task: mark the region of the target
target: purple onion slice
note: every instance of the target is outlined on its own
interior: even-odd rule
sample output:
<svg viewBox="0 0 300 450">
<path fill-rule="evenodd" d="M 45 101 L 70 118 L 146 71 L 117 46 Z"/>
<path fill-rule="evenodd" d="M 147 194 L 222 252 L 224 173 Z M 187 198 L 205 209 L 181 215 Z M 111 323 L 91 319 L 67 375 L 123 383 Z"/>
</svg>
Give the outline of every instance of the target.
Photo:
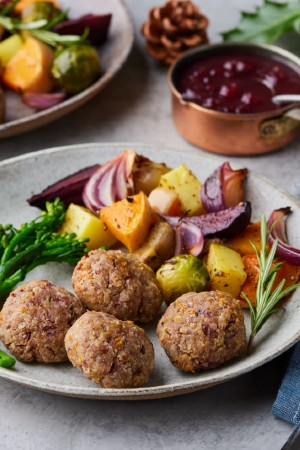
<svg viewBox="0 0 300 450">
<path fill-rule="evenodd" d="M 102 208 L 110 205 L 117 201 L 121 200 L 134 193 L 134 184 L 132 174 L 135 160 L 137 156 L 135 152 L 130 150 L 125 150 L 117 157 L 109 161 L 98 169 L 90 178 L 84 187 L 82 197 L 84 203 L 88 209 L 95 213 L 96 213 Z"/>
<path fill-rule="evenodd" d="M 175 255 L 184 254 L 190 254 L 194 256 L 198 256 L 201 254 L 204 244 L 204 236 L 200 228 L 193 224 L 188 222 L 184 218 L 179 221 L 175 229 L 176 234 Z"/>
<path fill-rule="evenodd" d="M 205 237 L 211 237 L 230 238 L 243 231 L 250 222 L 251 216 L 251 202 L 242 202 L 237 205 L 220 211 L 209 213 L 205 215 L 189 217 L 188 220 L 200 227 Z"/>
<path fill-rule="evenodd" d="M 224 238 L 230 238 L 241 232 L 250 223 L 251 215 L 251 202 L 242 202 L 235 206 L 221 211 L 206 214 L 198 216 L 184 217 L 172 217 L 163 215 L 159 215 L 171 225 L 175 231 L 178 224 L 182 219 L 186 223 L 192 224 L 199 228 L 203 234 L 205 238 L 215 237 Z"/>
<path fill-rule="evenodd" d="M 208 177 L 202 187 L 200 194 L 201 201 L 207 213 L 220 211 L 238 204 L 244 200 L 244 185 L 247 174 L 247 168 L 237 170 L 233 170 L 228 162 L 225 162 L 214 171 L 213 174 Z"/>
<path fill-rule="evenodd" d="M 291 213 L 291 207 L 287 207 L 272 211 L 267 223 L 268 229 L 270 233 L 268 242 L 271 246 L 276 239 L 278 242 L 276 254 L 283 259 L 293 264 L 300 265 L 300 249 L 290 246 L 287 238 L 286 221 L 287 216 Z"/>
<path fill-rule="evenodd" d="M 204 238 L 216 237 L 223 238 L 229 238 L 240 232 L 250 223 L 251 215 L 251 206 L 250 202 L 245 202 L 225 210 L 206 214 L 200 216 L 184 217 L 169 216 L 158 214 L 176 231 L 176 238 L 175 255 L 187 253 L 197 256 L 201 255 L 204 245 Z"/>
<path fill-rule="evenodd" d="M 45 93 L 29 92 L 25 92 L 22 97 L 23 102 L 29 106 L 39 111 L 44 110 L 57 105 L 66 99 L 66 93 L 62 92 Z"/>
</svg>

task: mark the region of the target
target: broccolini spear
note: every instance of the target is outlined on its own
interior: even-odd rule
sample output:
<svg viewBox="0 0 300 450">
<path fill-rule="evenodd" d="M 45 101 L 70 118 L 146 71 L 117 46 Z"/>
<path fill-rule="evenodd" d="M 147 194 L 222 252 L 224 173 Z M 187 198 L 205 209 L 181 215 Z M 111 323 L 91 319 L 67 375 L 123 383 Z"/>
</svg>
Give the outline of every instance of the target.
<svg viewBox="0 0 300 450">
<path fill-rule="evenodd" d="M 10 368 L 14 366 L 16 362 L 16 360 L 4 352 L 5 351 L 0 350 L 0 367 L 6 368 Z"/>
<path fill-rule="evenodd" d="M 85 244 L 88 239 L 78 239 L 75 233 L 59 233 L 58 231 L 64 220 L 65 214 L 65 206 L 58 197 L 54 202 L 46 202 L 46 210 L 42 212 L 38 217 L 30 222 L 21 225 L 19 229 L 14 228 L 12 225 L 0 226 L 0 299 L 4 299 L 10 292 L 18 282 L 24 280 L 26 274 L 38 266 L 51 261 L 58 262 L 67 262 L 75 266 L 79 259 L 88 251 Z"/>
</svg>

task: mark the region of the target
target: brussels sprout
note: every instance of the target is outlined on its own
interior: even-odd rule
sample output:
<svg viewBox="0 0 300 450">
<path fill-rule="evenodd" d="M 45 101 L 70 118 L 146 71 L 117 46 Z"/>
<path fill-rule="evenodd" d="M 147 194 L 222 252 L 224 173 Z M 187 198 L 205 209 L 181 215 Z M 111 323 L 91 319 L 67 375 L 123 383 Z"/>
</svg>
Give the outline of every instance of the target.
<svg viewBox="0 0 300 450">
<path fill-rule="evenodd" d="M 27 23 L 39 20 L 46 20 L 50 22 L 55 18 L 62 12 L 57 8 L 50 2 L 44 2 L 36 2 L 32 3 L 25 8 L 22 13 L 22 22 Z"/>
<path fill-rule="evenodd" d="M 208 271 L 203 261 L 192 255 L 183 254 L 174 257 L 161 266 L 156 275 L 158 281 L 163 293 L 166 303 L 171 303 L 184 293 L 191 292 L 200 292 L 205 290 L 208 284 L 209 278 Z"/>
<path fill-rule="evenodd" d="M 75 94 L 83 90 L 92 84 L 100 75 L 101 70 L 99 56 L 96 50 L 91 46 L 80 44 L 76 44 L 64 49 L 55 56 L 52 67 L 52 75 L 59 85 L 69 94 Z"/>
</svg>

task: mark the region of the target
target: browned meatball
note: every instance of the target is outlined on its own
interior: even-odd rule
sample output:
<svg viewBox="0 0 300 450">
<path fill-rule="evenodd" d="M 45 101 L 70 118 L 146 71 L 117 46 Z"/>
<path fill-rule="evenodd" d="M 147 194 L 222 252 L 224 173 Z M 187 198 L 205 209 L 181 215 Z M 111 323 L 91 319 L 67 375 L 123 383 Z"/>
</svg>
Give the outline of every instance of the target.
<svg viewBox="0 0 300 450">
<path fill-rule="evenodd" d="M 139 261 L 135 256 L 127 254 L 118 250 L 95 250 L 90 252 L 80 260 L 75 268 L 72 279 L 73 287 L 76 294 L 82 302 L 88 309 L 105 312 L 114 316 L 122 320 L 131 320 L 145 322 L 149 322 L 159 314 L 162 302 L 162 295 L 154 273 L 147 265 Z"/>
<path fill-rule="evenodd" d="M 86 311 L 78 299 L 71 293 L 62 287 L 57 286 L 46 280 L 31 281 L 19 287 L 12 292 L 7 299 L 0 314 L 0 337 L 4 344 L 18 360 L 26 362 L 36 361 L 46 363 L 60 362 L 68 360 L 64 344 L 64 338 L 67 331 L 74 322 Z"/>
<path fill-rule="evenodd" d="M 76 321 L 74 325 L 68 331 L 65 338 L 65 344 L 69 358 L 72 364 L 83 372 L 86 377 L 106 388 L 130 388 L 142 386 L 146 384 L 154 366 L 154 351 L 152 343 L 142 329 L 130 321 L 122 321 L 106 313 L 93 311 L 89 311 Z"/>
<path fill-rule="evenodd" d="M 244 351 L 246 343 L 246 336 L 243 313 L 238 300 L 234 299 L 230 294 L 218 291 L 189 293 L 183 295 L 170 305 L 158 323 L 157 332 L 160 342 L 173 364 L 181 370 L 195 372 L 217 367 L 239 355 Z"/>
</svg>

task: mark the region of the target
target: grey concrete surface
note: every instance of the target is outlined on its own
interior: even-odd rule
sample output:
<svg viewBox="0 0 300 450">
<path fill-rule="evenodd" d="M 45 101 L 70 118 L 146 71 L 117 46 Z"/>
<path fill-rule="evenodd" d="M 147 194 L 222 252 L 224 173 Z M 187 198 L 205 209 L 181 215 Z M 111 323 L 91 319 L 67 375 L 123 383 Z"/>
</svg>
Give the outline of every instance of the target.
<svg viewBox="0 0 300 450">
<path fill-rule="evenodd" d="M 121 449 L 158 449 L 279 450 L 292 431 L 291 425 L 272 417 L 271 409 L 289 354 L 287 353 L 261 368 L 222 385 L 188 395 L 166 399 L 136 402 L 110 402 L 65 398 L 35 391 L 1 380 L 0 385 L 0 450 Z M 151 0 L 126 0 L 133 17 L 136 28 L 136 41 L 132 52 L 124 68 L 104 91 L 82 108 L 59 121 L 27 134 L 0 141 L 0 160 L 44 148 L 84 142 L 117 142 L 130 141 L 150 143 L 160 146 L 182 148 L 188 154 L 190 146 L 177 134 L 170 117 L 170 100 L 166 80 L 166 68 L 159 66 L 147 57 L 143 48 L 143 41 L 139 35 L 139 28 L 151 6 L 162 3 Z M 258 157 L 229 159 L 266 176 L 278 185 L 300 198 L 300 154 L 299 141 L 276 153 Z M 250 10 L 261 1 L 253 0 L 202 0 L 197 2 L 210 19 L 210 38 L 215 41 L 219 40 L 218 33 L 235 24 L 239 16 L 239 9 L 244 8 Z"/>
</svg>

